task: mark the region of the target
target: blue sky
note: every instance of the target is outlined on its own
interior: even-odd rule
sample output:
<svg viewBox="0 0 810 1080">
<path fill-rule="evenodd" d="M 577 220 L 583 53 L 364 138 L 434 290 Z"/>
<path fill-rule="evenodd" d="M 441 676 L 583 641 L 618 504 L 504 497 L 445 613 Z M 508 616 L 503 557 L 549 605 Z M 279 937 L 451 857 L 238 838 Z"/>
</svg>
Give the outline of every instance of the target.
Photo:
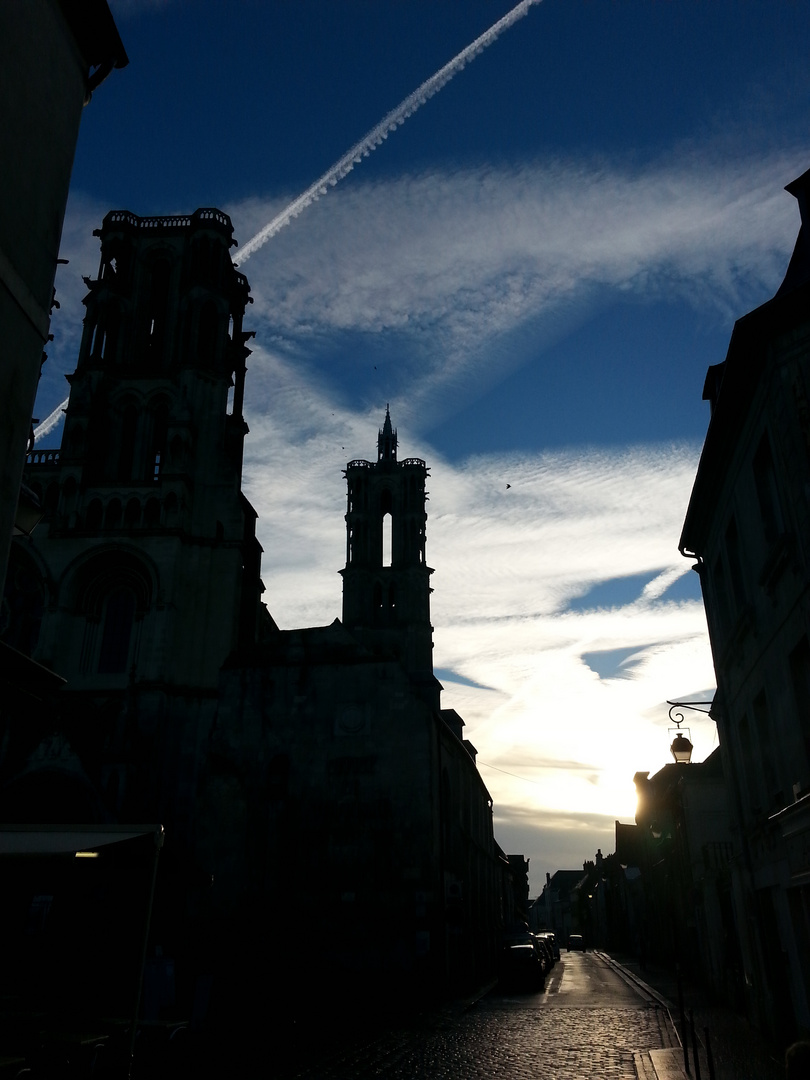
<svg viewBox="0 0 810 1080">
<path fill-rule="evenodd" d="M 709 413 L 701 394 L 706 367 L 723 359 L 734 319 L 774 294 L 798 232 L 798 210 L 782 187 L 809 166 L 810 18 L 797 0 L 542 0 L 474 59 L 339 183 L 241 264 L 255 296 L 246 325 L 257 332 L 247 377 L 245 489 L 259 512 L 267 604 L 282 627 L 327 623 L 340 613 L 345 461 L 371 456 L 388 401 L 403 454 L 423 456 L 431 467 L 427 555 L 434 574 L 435 661 L 445 687 L 444 704 L 461 712 L 495 803 L 497 837 L 504 848 L 530 856 L 533 892 L 553 870 L 613 849 L 613 820 L 633 820 L 633 773 L 667 761 L 667 698 L 711 696 L 713 674 L 697 580 L 676 547 Z M 111 6 L 132 63 L 100 86 L 83 116 L 64 234 L 53 342 L 36 409 L 43 418 L 67 395 L 63 375 L 75 367 L 84 274 L 96 274 L 99 253 L 92 231 L 111 208 L 149 216 L 215 205 L 230 213 L 243 246 L 400 102 L 514 6 L 500 0 L 195 0 L 113 0 Z M 691 727 L 698 760 L 716 745 L 713 723 L 697 718 Z"/>
</svg>

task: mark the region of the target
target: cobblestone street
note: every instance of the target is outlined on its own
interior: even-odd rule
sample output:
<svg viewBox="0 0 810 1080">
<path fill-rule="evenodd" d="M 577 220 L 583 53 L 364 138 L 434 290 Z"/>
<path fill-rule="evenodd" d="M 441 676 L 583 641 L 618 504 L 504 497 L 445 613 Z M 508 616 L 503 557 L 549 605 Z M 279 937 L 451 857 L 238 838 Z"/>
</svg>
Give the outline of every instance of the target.
<svg viewBox="0 0 810 1080">
<path fill-rule="evenodd" d="M 597 1077 L 613 1080 L 635 1080 L 634 1052 L 672 1046 L 673 1037 L 666 1012 L 628 987 L 601 960 L 589 954 L 566 954 L 555 967 L 541 993 L 490 994 L 468 1009 L 436 1016 L 422 1026 L 390 1031 L 286 1075 L 297 1080 L 348 1080 L 367 1077 L 396 1078 L 403 1080 L 535 1080 L 539 1076 L 562 1080 Z"/>
</svg>

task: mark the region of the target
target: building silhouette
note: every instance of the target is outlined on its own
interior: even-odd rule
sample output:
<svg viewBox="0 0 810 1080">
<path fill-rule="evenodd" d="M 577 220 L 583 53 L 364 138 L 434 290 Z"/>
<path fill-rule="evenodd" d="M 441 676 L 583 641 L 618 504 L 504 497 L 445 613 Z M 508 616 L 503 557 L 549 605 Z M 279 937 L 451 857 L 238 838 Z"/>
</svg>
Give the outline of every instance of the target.
<svg viewBox="0 0 810 1080">
<path fill-rule="evenodd" d="M 385 987 L 432 994 L 482 981 L 497 965 L 503 869 L 493 837 L 492 804 L 457 712 L 440 707 L 440 685 L 433 674 L 426 536 L 426 462 L 397 456 L 397 436 L 387 409 L 375 460 L 348 462 L 343 620 L 324 626 L 280 631 L 263 603 L 255 512 L 241 491 L 247 341 L 248 282 L 231 262 L 232 224 L 220 210 L 202 209 L 188 216 L 141 218 L 127 212 L 108 213 L 99 232 L 101 255 L 98 276 L 87 281 L 86 318 L 60 449 L 30 454 L 26 481 L 42 501 L 47 517 L 34 534 L 14 544 L 4 602 L 3 640 L 67 679 L 48 706 L 25 714 L 6 709 L 0 746 L 0 818 L 18 822 L 160 822 L 167 829 L 152 941 L 174 962 L 178 1007 L 190 1008 L 213 978 L 213 1009 L 254 992 L 256 965 L 289 983 L 318 977 L 355 993 Z"/>
<path fill-rule="evenodd" d="M 731 865 L 734 902 L 749 1014 L 777 1039 L 786 1042 L 798 1029 L 810 1030 L 810 532 L 810 176 L 809 171 L 787 186 L 799 203 L 801 227 L 785 278 L 773 298 L 736 322 L 725 361 L 709 369 L 703 395 L 711 404 L 711 418 L 681 537 L 681 553 L 695 559 L 702 586 L 718 689 L 711 714 L 717 723 L 725 776 L 728 782 L 735 854 Z"/>
<path fill-rule="evenodd" d="M 649 961 L 673 968 L 677 965 L 691 978 L 703 984 L 717 997 L 738 1006 L 743 989 L 731 891 L 733 849 L 728 810 L 727 785 L 723 773 L 721 753 L 718 747 L 702 762 L 667 763 L 657 773 L 637 772 L 633 778 L 637 794 L 636 828 L 624 826 L 621 845 L 617 822 L 617 854 L 635 859 L 641 895 L 636 929 L 639 952 Z"/>
<path fill-rule="evenodd" d="M 20 486 L 41 366 L 46 358 L 61 233 L 81 115 L 94 90 L 113 69 L 126 66 L 128 59 L 106 0 L 28 0 L 24 3 L 6 3 L 0 10 L 0 159 L 6 163 L 0 182 L 0 324 L 4 355 L 0 370 L 0 584 L 2 588 L 12 533 L 29 529 L 38 509 Z M 13 656 L 0 650 L 4 669 L 15 678 Z M 25 679 L 25 664 L 16 676 Z"/>
<path fill-rule="evenodd" d="M 347 554 L 343 577 L 343 624 L 376 652 L 398 657 L 414 682 L 422 684 L 427 700 L 438 709 L 440 689 L 432 670 L 432 630 L 429 607 L 431 569 L 426 564 L 426 482 L 428 471 L 424 461 L 415 457 L 397 461 L 397 437 L 387 409 L 383 428 L 379 431 L 377 461 L 353 460 L 347 464 Z"/>
</svg>

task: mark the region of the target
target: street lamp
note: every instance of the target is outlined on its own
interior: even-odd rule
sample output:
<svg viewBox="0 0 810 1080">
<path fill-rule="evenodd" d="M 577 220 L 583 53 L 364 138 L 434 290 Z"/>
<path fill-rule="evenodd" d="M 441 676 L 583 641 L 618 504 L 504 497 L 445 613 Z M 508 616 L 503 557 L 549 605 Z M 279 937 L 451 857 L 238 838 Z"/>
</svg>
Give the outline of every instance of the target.
<svg viewBox="0 0 810 1080">
<path fill-rule="evenodd" d="M 686 764 L 690 763 L 693 749 L 693 745 L 688 736 L 690 732 L 687 727 L 686 734 L 680 730 L 679 722 L 675 721 L 678 725 L 676 729 L 676 733 L 670 746 L 670 749 L 676 764 Z"/>
<path fill-rule="evenodd" d="M 686 764 L 690 763 L 693 749 L 693 745 L 689 737 L 691 733 L 689 727 L 681 732 L 681 725 L 684 720 L 683 712 L 677 711 L 682 707 L 682 703 L 674 702 L 667 702 L 670 706 L 669 714 L 670 720 L 677 726 L 668 729 L 669 736 L 673 736 L 670 749 L 676 764 Z"/>
<path fill-rule="evenodd" d="M 693 748 L 690 738 L 691 733 L 688 727 L 682 731 L 680 726 L 684 721 L 684 715 L 682 709 L 690 709 L 700 712 L 708 711 L 697 706 L 711 706 L 712 702 L 701 701 L 692 703 L 687 702 L 667 701 L 669 708 L 669 717 L 676 727 L 668 729 L 669 735 L 673 736 L 670 749 L 676 764 L 690 764 Z"/>
</svg>

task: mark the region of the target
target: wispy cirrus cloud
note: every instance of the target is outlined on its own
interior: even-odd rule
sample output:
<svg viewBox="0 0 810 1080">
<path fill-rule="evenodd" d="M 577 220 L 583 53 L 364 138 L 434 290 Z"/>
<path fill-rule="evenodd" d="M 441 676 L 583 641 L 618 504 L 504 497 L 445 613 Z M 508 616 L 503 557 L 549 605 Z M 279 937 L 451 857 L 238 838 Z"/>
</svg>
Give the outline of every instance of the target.
<svg viewBox="0 0 810 1080">
<path fill-rule="evenodd" d="M 741 151 L 717 158 L 711 147 L 696 147 L 645 165 L 569 161 L 522 163 L 511 168 L 485 167 L 350 184 L 314 206 L 247 264 L 254 302 L 248 315 L 264 345 L 333 379 L 335 349 L 341 350 L 341 379 L 350 401 L 363 409 L 370 351 L 394 355 L 395 391 L 403 397 L 399 422 L 435 422 L 450 391 L 458 399 L 477 395 L 526 360 L 528 330 L 533 356 L 568 326 L 588 319 L 595 296 L 627 294 L 652 300 L 675 295 L 686 298 L 698 312 L 721 312 L 730 319 L 771 293 L 781 278 L 796 232 L 795 206 L 781 186 L 804 166 L 806 149 L 746 157 Z M 53 371 L 70 371 L 80 330 L 82 275 L 96 273 L 99 247 L 92 234 L 109 208 L 72 194 L 61 247 L 71 266 L 60 269 L 56 284 L 64 307 L 56 320 Z M 284 208 L 287 199 L 277 196 L 226 206 L 243 241 Z"/>
<path fill-rule="evenodd" d="M 795 234 L 795 208 L 781 187 L 801 166 L 803 152 L 715 160 L 709 148 L 686 155 L 641 166 L 573 161 L 430 173 L 350 186 L 313 208 L 248 264 L 256 305 L 252 312 L 279 348 L 292 354 L 305 350 L 310 358 L 328 353 L 331 343 L 348 335 L 363 335 L 383 349 L 398 341 L 398 369 L 416 413 L 435 412 L 434 398 L 439 387 L 467 393 L 522 361 L 512 334 L 531 325 L 536 344 L 556 332 L 559 321 L 585 317 L 592 295 L 608 290 L 654 299 L 674 295 L 686 298 L 696 309 L 735 314 L 779 284 Z M 259 200 L 245 205 L 229 207 L 240 232 L 249 232 L 263 215 Z M 264 214 L 278 207 L 272 199 Z"/>
<path fill-rule="evenodd" d="M 691 571 L 677 550 L 677 540 L 697 461 L 697 445 L 665 446 L 480 457 L 452 464 L 400 428 L 401 453 L 426 457 L 431 468 L 427 558 L 434 568 L 432 608 L 436 666 L 446 673 L 444 704 L 462 713 L 468 734 L 493 772 L 485 778 L 498 803 L 516 799 L 514 772 L 534 785 L 520 796 L 540 814 L 577 806 L 599 815 L 612 803 L 614 815 L 632 813 L 632 775 L 634 768 L 661 765 L 666 752 L 666 700 L 713 684 L 703 609 L 694 587 L 686 599 L 670 599 L 667 592 Z M 246 461 L 246 489 L 259 512 L 259 536 L 265 548 L 266 603 L 282 626 L 323 624 L 340 614 L 340 569 L 345 563 L 345 461 L 356 456 L 374 457 L 376 432 L 383 416 L 340 409 L 294 364 L 263 354 L 256 364 L 272 366 L 277 393 L 252 414 Z M 571 609 L 570 601 L 611 579 L 634 583 L 609 605 Z M 585 654 L 622 648 L 634 658 L 619 678 L 593 670 Z M 705 754 L 711 749 L 712 727 L 701 732 Z M 639 760 L 628 764 L 626 746 L 635 746 Z M 576 774 L 568 766 L 573 760 L 582 766 Z"/>
</svg>

